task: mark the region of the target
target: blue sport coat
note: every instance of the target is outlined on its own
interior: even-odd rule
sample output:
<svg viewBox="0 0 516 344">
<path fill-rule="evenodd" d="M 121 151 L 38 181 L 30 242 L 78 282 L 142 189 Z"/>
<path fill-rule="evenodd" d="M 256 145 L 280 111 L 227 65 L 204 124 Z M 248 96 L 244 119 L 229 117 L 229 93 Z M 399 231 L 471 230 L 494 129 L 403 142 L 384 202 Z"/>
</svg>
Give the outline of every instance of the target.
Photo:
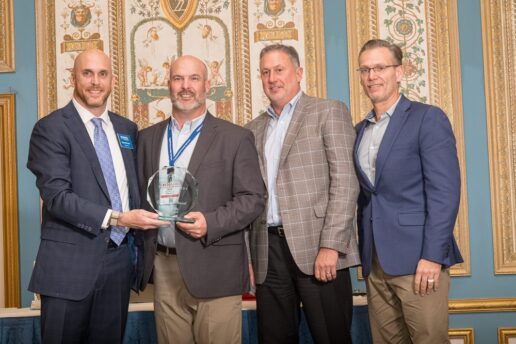
<svg viewBox="0 0 516 344">
<path fill-rule="evenodd" d="M 110 230 L 102 230 L 101 225 L 107 211 L 111 207 L 108 190 L 103 175 L 93 144 L 81 119 L 72 102 L 62 108 L 57 110 L 37 122 L 32 132 L 27 166 L 35 175 L 37 179 L 36 183 L 43 201 L 41 231 L 41 241 L 32 276 L 29 285 L 29 290 L 44 295 L 72 300 L 82 300 L 93 288 L 107 252 Z M 136 167 L 136 149 L 121 148 L 127 176 L 131 208 L 138 208 L 140 203 Z M 135 146 L 137 138 L 137 126 L 131 121 L 113 113 L 108 112 L 116 133 L 126 134 L 130 136 Z M 137 230 L 135 242 L 138 245 L 143 243 Z"/>
<path fill-rule="evenodd" d="M 419 260 L 423 258 L 443 265 L 447 267 L 463 261 L 453 235 L 453 231 L 459 206 L 460 192 L 460 174 L 455 140 L 449 120 L 443 111 L 437 107 L 408 100 L 402 95 L 388 125 L 377 155 L 375 182 L 373 186 L 361 168 L 358 159 L 358 148 L 368 121 L 364 120 L 356 126 L 357 136 L 354 149 L 354 159 L 361 190 L 358 201 L 358 222 L 359 246 L 364 277 L 369 274 L 375 248 L 381 267 L 386 273 L 392 275 L 405 275 L 414 274 Z"/>
</svg>

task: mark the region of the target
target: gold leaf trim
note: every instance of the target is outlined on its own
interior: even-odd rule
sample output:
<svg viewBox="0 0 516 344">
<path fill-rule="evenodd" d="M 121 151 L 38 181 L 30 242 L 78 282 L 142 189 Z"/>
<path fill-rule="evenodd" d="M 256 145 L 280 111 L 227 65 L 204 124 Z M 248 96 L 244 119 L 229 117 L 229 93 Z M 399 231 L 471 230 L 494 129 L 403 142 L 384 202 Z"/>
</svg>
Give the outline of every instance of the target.
<svg viewBox="0 0 516 344">
<path fill-rule="evenodd" d="M 13 6 L 13 0 L 0 0 L 0 68 L 0 72 L 15 72 L 15 56 L 14 33 Z"/>
<path fill-rule="evenodd" d="M 462 340 L 464 344 L 474 344 L 474 329 L 472 328 L 460 328 L 456 329 L 449 329 L 448 332 L 450 339 L 461 340 Z"/>
<path fill-rule="evenodd" d="M 509 340 L 512 339 L 516 339 L 516 327 L 511 328 L 507 328 L 503 327 L 504 328 L 498 328 L 498 343 L 501 344 L 509 344 Z"/>
<path fill-rule="evenodd" d="M 20 307 L 20 289 L 19 256 L 18 221 L 18 203 L 16 149 L 15 106 L 15 94 L 0 94 L 0 98 L 1 148 L 0 146 L 3 163 L 3 168 L 1 173 L 2 183 L 2 195 L 1 193 L 3 207 L 2 212 L 2 221 L 1 225 L 4 232 L 4 245 L 3 249 L 4 261 L 5 303 L 5 307 Z"/>
<path fill-rule="evenodd" d="M 516 90 L 516 57 L 514 52 L 516 48 L 516 22 L 513 17 L 516 12 L 516 5 L 515 1 L 492 0 L 494 1 L 481 1 L 482 34 L 488 138 L 491 202 L 495 274 L 516 274 L 516 248 L 513 243 L 516 239 L 516 220 L 513 216 L 516 212 L 516 191 L 514 163 L 516 156 L 516 128 L 512 117 L 516 110 L 516 101 L 514 97 Z"/>
<path fill-rule="evenodd" d="M 467 299 L 449 300 L 449 313 L 472 313 L 495 312 L 512 312 L 516 311 L 516 298 L 478 298 L 476 299 Z"/>
</svg>

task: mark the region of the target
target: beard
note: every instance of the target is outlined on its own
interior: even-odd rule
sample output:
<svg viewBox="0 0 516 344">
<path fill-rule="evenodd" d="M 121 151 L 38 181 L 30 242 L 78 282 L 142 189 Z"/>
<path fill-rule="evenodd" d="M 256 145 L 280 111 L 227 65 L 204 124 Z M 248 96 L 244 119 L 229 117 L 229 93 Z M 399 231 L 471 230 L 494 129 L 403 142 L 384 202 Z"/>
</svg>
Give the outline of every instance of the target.
<svg viewBox="0 0 516 344">
<path fill-rule="evenodd" d="M 96 98 L 88 96 L 88 94 L 83 91 L 79 90 L 76 88 L 74 92 L 75 97 L 83 103 L 86 107 L 91 108 L 95 108 L 104 107 L 106 104 L 110 94 L 110 92 L 106 92 L 100 97 L 102 98 Z"/>
<path fill-rule="evenodd" d="M 205 102 L 206 98 L 205 96 L 201 98 L 197 97 L 194 93 L 190 92 L 180 92 L 177 97 L 173 95 L 172 97 L 171 95 L 171 101 L 173 105 L 173 107 L 183 112 L 187 112 L 195 110 L 201 107 Z M 185 94 L 189 95 L 193 97 L 193 102 L 189 104 L 186 104 L 181 101 L 180 97 Z"/>
</svg>

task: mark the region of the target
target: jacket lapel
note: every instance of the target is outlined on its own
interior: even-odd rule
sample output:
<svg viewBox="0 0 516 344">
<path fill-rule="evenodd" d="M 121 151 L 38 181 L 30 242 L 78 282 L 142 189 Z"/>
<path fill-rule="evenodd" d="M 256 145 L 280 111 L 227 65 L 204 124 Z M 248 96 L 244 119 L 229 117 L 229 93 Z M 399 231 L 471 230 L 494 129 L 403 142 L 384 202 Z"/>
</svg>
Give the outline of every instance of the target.
<svg viewBox="0 0 516 344">
<path fill-rule="evenodd" d="M 267 188 L 267 184 L 268 179 L 267 175 L 266 160 L 264 154 L 265 145 L 267 128 L 268 128 L 269 117 L 266 113 L 262 113 L 258 118 L 257 126 L 255 134 L 255 139 L 257 151 L 259 159 L 259 164 L 262 177 Z"/>
<path fill-rule="evenodd" d="M 410 107 L 410 101 L 402 95 L 400 100 L 393 114 L 390 119 L 389 123 L 383 138 L 377 155 L 376 164 L 375 186 L 377 186 L 382 172 L 393 145 L 403 126 L 407 118 L 407 112 Z"/>
<path fill-rule="evenodd" d="M 370 191 L 374 191 L 374 187 L 371 183 L 369 179 L 363 170 L 360 163 L 359 156 L 359 149 L 360 143 L 363 137 L 366 126 L 367 128 L 368 121 L 364 120 L 358 124 L 357 138 L 356 138 L 354 146 L 354 158 L 356 169 L 358 173 L 358 177 L 363 187 L 364 187 Z"/>
<path fill-rule="evenodd" d="M 189 163 L 188 169 L 191 174 L 195 176 L 198 169 L 206 154 L 210 148 L 211 144 L 217 133 L 216 129 L 217 125 L 215 120 L 213 116 L 208 112 L 207 113 L 203 125 L 202 129 L 196 144 Z"/>
<path fill-rule="evenodd" d="M 115 116 L 112 112 L 107 112 L 113 125 L 115 133 L 117 136 L 117 141 L 119 144 L 118 134 L 123 134 L 131 136 L 131 138 L 133 145 L 133 149 L 123 148 L 119 145 L 122 156 L 124 163 L 129 189 L 130 200 L 137 204 L 132 204 L 132 208 L 136 206 L 139 202 L 139 196 L 134 155 L 135 149 L 136 137 L 132 137 L 131 134 L 119 117 Z"/>
<path fill-rule="evenodd" d="M 279 168 L 282 166 L 297 136 L 306 115 L 304 108 L 307 103 L 308 97 L 303 93 L 300 98 L 294 110 L 291 121 L 287 130 L 280 155 Z"/>
<path fill-rule="evenodd" d="M 150 166 L 151 170 L 151 174 L 149 176 L 155 172 L 163 166 L 159 166 L 160 160 L 161 149 L 164 137 L 167 132 L 167 128 L 170 122 L 170 117 L 166 120 L 162 121 L 155 126 L 155 130 L 153 136 L 152 134 L 152 139 L 150 148 L 151 150 L 146 152 L 146 154 L 149 154 L 151 158 L 151 162 Z"/>
<path fill-rule="evenodd" d="M 83 151 L 86 157 L 87 161 L 89 161 L 94 174 L 103 192 L 108 200 L 110 199 L 106 184 L 96 152 L 91 139 L 81 118 L 71 100 L 64 109 L 65 124 L 76 139 L 77 143 Z"/>
</svg>

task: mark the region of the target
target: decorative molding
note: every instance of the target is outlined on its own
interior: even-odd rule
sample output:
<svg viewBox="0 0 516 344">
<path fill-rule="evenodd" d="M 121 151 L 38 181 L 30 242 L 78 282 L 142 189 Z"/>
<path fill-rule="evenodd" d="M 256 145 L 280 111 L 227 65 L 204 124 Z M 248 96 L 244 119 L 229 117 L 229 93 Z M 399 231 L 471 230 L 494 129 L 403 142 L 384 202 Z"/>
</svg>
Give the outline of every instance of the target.
<svg viewBox="0 0 516 344">
<path fill-rule="evenodd" d="M 516 342 L 516 327 L 511 327 L 513 328 L 498 328 L 498 343 L 501 344 L 507 344 Z"/>
<path fill-rule="evenodd" d="M 516 92 L 516 22 L 515 18 L 516 8 L 516 1 L 491 0 L 493 1 L 481 1 L 482 34 L 488 138 L 491 202 L 494 254 L 494 269 L 496 274 L 516 274 L 516 268 L 516 212 L 516 129 L 513 117 L 516 110 L 516 100 L 514 96 Z"/>
<path fill-rule="evenodd" d="M 449 300 L 449 313 L 473 313 L 496 312 L 516 312 L 516 298 L 479 298 L 477 299 L 463 299 Z"/>
<path fill-rule="evenodd" d="M 13 0 L 0 0 L 0 72 L 15 72 L 15 55 L 14 32 L 13 7 Z"/>
<path fill-rule="evenodd" d="M 41 118 L 57 108 L 57 96 L 56 73 L 56 68 L 55 63 L 56 55 L 55 51 L 56 47 L 55 32 L 55 8 L 54 1 L 35 1 L 36 21 L 36 41 L 37 49 L 36 54 L 37 66 L 38 110 L 38 117 Z"/>
<path fill-rule="evenodd" d="M 324 40 L 324 21 L 323 0 L 317 0 L 313 1 L 303 1 L 304 5 L 304 13 L 311 13 L 310 17 L 305 15 L 305 32 L 310 34 L 305 35 L 305 68 L 308 72 L 306 76 L 306 93 L 310 95 L 325 98 L 327 93 L 326 84 L 325 51 Z"/>
<path fill-rule="evenodd" d="M 18 218 L 17 176 L 16 165 L 16 140 L 15 117 L 15 94 L 0 94 L 0 121 L 1 143 L 2 170 L 1 168 L 2 188 L 1 193 L 3 209 L 2 210 L 2 221 L 1 225 L 4 232 L 4 245 L 3 249 L 4 261 L 5 301 L 5 307 L 20 307 L 20 285 L 19 262 Z"/>
<path fill-rule="evenodd" d="M 454 340 L 462 340 L 462 343 L 467 344 L 474 344 L 474 329 L 472 328 L 463 328 L 461 329 L 449 329 L 448 331 L 449 339 Z"/>
<path fill-rule="evenodd" d="M 358 54 L 361 47 L 367 40 L 378 37 L 390 40 L 401 45 L 406 57 L 404 61 L 405 76 L 401 86 L 403 92 L 411 99 L 437 105 L 445 111 L 451 122 L 457 142 L 458 157 L 461 168 L 461 194 L 459 211 L 454 232 L 459 247 L 465 263 L 455 265 L 450 269 L 451 275 L 471 275 L 470 258 L 466 173 L 463 125 L 460 61 L 458 37 L 457 8 L 456 1 L 438 0 L 428 0 L 422 5 L 408 5 L 402 9 L 396 8 L 407 4 L 397 2 L 377 0 L 364 1 L 360 0 L 346 0 L 347 21 L 351 111 L 355 123 L 361 120 L 371 107 L 369 99 L 362 92 L 357 71 Z"/>
<path fill-rule="evenodd" d="M 0 73 L 7 72 L 13 72 L 15 71 L 14 44 L 14 32 L 13 9 L 13 0 L 0 0 Z"/>
</svg>

